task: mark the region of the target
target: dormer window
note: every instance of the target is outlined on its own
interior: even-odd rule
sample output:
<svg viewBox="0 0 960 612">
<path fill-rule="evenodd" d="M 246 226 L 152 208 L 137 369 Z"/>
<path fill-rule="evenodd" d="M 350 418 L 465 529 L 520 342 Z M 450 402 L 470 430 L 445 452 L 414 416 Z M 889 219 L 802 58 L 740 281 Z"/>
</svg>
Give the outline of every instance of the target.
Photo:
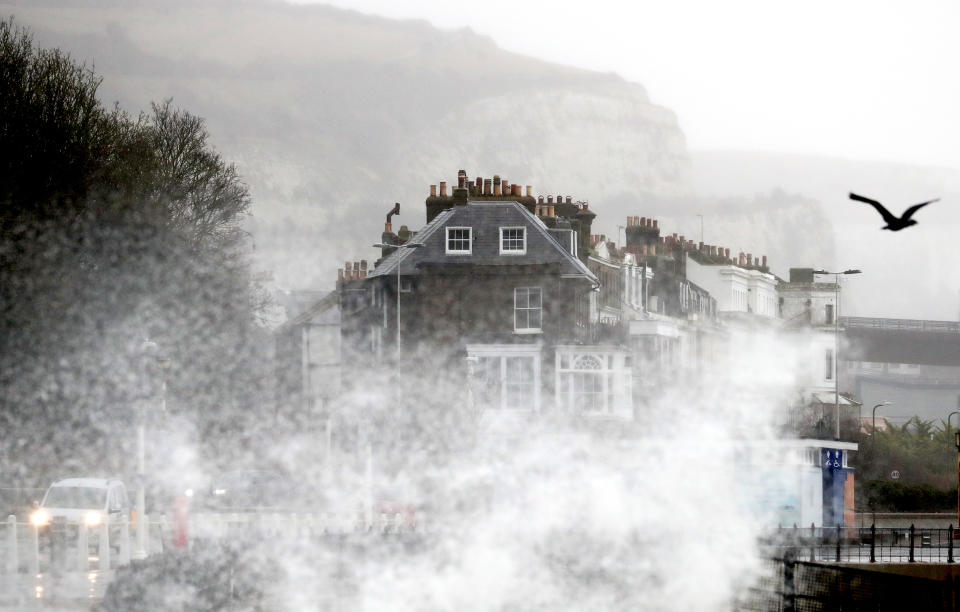
<svg viewBox="0 0 960 612">
<path fill-rule="evenodd" d="M 526 235 L 524 227 L 500 227 L 500 254 L 515 255 L 521 255 L 526 253 Z"/>
<path fill-rule="evenodd" d="M 468 227 L 448 227 L 446 230 L 446 254 L 461 255 L 468 255 L 472 253 L 472 228 Z"/>
</svg>

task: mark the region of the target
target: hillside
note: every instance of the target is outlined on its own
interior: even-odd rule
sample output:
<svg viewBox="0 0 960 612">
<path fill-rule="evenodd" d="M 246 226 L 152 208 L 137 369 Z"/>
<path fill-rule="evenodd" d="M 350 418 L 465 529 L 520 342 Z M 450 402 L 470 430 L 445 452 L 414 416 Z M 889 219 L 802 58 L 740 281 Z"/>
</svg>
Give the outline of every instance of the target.
<svg viewBox="0 0 960 612">
<path fill-rule="evenodd" d="M 7 2 L 1 9 L 32 29 L 41 44 L 59 47 L 94 65 L 103 78 L 101 97 L 135 113 L 164 97 L 206 118 L 216 144 L 250 183 L 255 212 L 250 224 L 260 264 L 272 272 L 278 285 L 301 288 L 332 283 L 339 261 L 373 255 L 367 244 L 380 236 L 381 218 L 395 200 L 405 204 L 399 222 L 415 227 L 423 223 L 422 203 L 429 183 L 454 179 L 460 167 L 477 176 L 497 173 L 546 193 L 562 193 L 590 199 L 607 220 L 639 213 L 638 206 L 648 195 L 670 198 L 687 192 L 689 165 L 682 133 L 672 112 L 651 102 L 643 88 L 615 76 L 566 68 L 498 50 L 489 39 L 467 30 L 440 31 L 423 22 L 386 20 L 322 6 L 293 6 L 272 2 L 136 3 L 91 0 L 82 2 Z"/>
</svg>

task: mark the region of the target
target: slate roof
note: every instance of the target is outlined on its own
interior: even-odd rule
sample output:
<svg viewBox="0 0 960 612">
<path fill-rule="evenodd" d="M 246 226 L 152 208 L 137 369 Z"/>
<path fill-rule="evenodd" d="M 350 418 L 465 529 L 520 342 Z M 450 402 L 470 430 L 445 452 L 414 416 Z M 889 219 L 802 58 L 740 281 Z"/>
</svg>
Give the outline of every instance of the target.
<svg viewBox="0 0 960 612">
<path fill-rule="evenodd" d="M 468 264 L 486 266 L 507 266 L 545 264 L 559 264 L 561 276 L 580 277 L 598 283 L 597 278 L 580 260 L 569 253 L 549 232 L 546 226 L 517 201 L 468 201 L 467 206 L 455 206 L 440 213 L 413 237 L 411 241 L 425 244 L 422 248 L 396 250 L 383 260 L 378 267 L 369 274 L 367 278 L 394 274 L 399 260 L 400 275 L 417 275 L 424 264 Z M 500 227 L 526 227 L 526 253 L 522 255 L 505 255 L 499 253 Z M 472 253 L 468 255 L 447 255 L 446 250 L 446 227 L 472 227 Z"/>
</svg>

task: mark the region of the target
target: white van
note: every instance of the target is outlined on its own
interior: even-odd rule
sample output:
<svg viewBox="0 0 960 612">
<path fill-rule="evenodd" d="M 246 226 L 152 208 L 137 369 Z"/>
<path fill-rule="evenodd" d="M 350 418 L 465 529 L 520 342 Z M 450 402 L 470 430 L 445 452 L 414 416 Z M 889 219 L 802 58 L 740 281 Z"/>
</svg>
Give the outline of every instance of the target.
<svg viewBox="0 0 960 612">
<path fill-rule="evenodd" d="M 95 527 L 108 520 L 110 524 L 119 526 L 125 518 L 129 516 L 130 508 L 125 487 L 121 480 L 97 478 L 71 478 L 54 482 L 47 490 L 39 506 L 31 515 L 31 522 L 38 527 L 47 527 L 52 523 L 85 524 L 89 527 Z"/>
</svg>

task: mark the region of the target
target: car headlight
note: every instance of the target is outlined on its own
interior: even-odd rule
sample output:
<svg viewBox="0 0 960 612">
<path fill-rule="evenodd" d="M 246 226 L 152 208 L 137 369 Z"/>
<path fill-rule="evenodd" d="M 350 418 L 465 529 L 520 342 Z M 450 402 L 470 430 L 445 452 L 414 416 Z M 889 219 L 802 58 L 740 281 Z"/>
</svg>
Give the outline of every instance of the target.
<svg viewBox="0 0 960 612">
<path fill-rule="evenodd" d="M 40 508 L 31 514 L 30 519 L 31 523 L 37 527 L 47 526 L 50 522 L 50 517 L 49 513 L 46 509 Z"/>
<path fill-rule="evenodd" d="M 98 511 L 89 511 L 84 516 L 84 523 L 89 527 L 97 526 L 101 523 L 102 517 L 101 513 Z"/>
</svg>

